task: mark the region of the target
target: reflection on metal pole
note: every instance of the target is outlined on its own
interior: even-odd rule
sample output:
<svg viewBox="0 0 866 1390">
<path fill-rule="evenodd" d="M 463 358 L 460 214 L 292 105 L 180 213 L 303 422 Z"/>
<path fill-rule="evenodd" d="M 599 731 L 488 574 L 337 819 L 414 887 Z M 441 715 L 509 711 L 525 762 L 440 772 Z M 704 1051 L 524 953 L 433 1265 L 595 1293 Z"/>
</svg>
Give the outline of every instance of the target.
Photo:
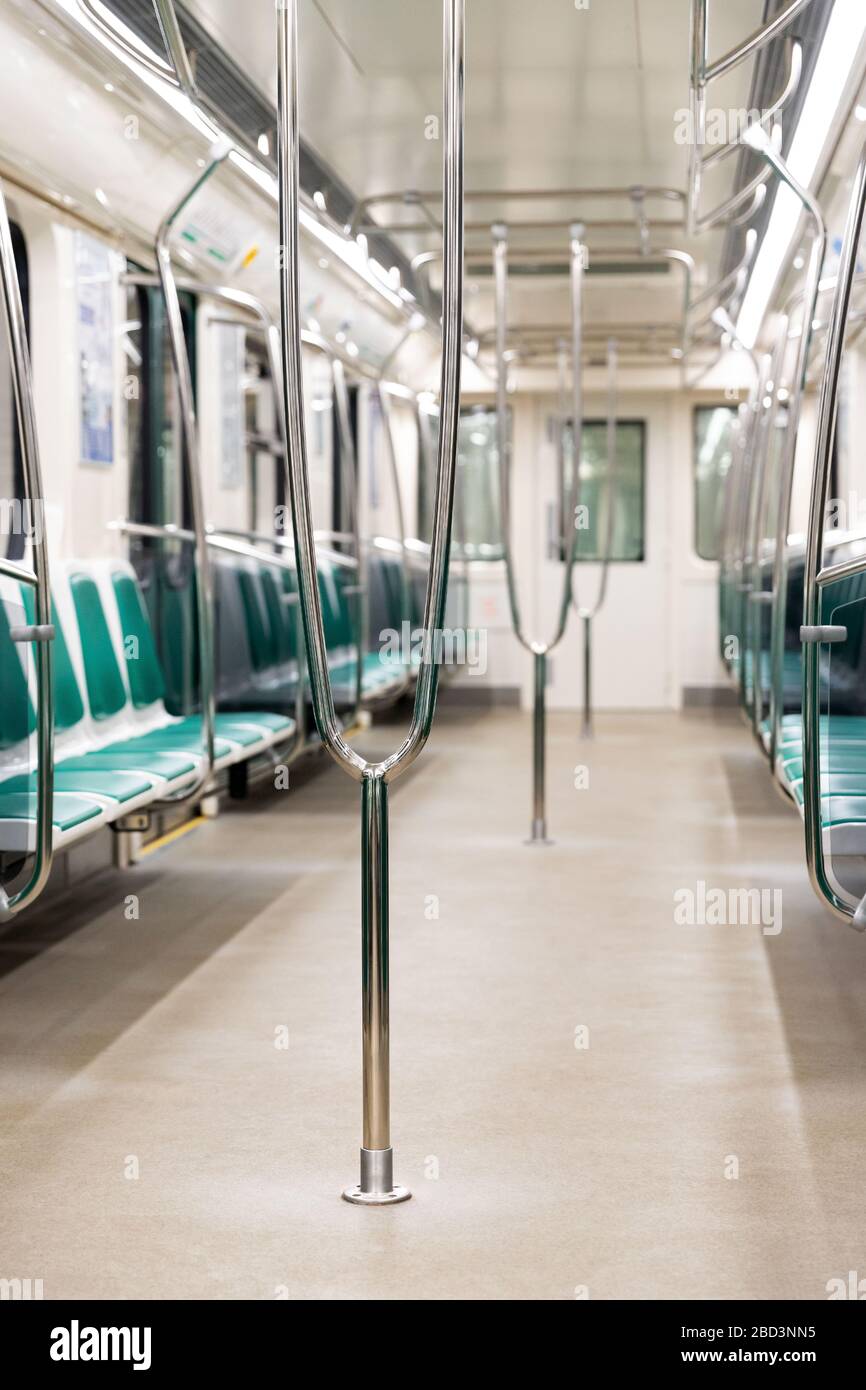
<svg viewBox="0 0 866 1390">
<path fill-rule="evenodd" d="M 547 657 L 564 635 L 571 601 L 572 580 L 577 534 L 577 512 L 579 497 L 579 468 L 573 469 L 563 524 L 564 570 L 562 595 L 554 634 L 548 642 L 535 641 L 525 633 L 521 619 L 511 543 L 511 442 L 509 438 L 507 407 L 507 287 L 508 265 L 507 229 L 503 223 L 492 227 L 495 285 L 497 379 L 496 414 L 501 530 L 509 604 L 514 632 L 521 645 L 534 656 L 533 736 L 533 812 L 529 845 L 547 845 L 545 801 L 545 714 Z M 580 324 L 582 309 L 582 281 L 585 259 L 581 224 L 571 226 L 571 296 L 573 319 L 573 370 L 574 428 L 578 432 L 582 411 Z"/>
<path fill-rule="evenodd" d="M 443 235 L 444 239 L 443 332 L 437 479 L 428 579 L 423 618 L 423 647 L 410 729 L 397 751 L 372 764 L 348 746 L 335 714 L 316 573 L 315 548 L 304 423 L 299 290 L 299 168 L 297 0 L 277 0 L 278 141 L 280 241 L 283 252 L 281 275 L 282 365 L 289 437 L 288 467 L 302 616 L 308 655 L 314 713 L 319 734 L 333 759 L 361 785 L 362 839 L 362 960 L 363 1140 L 359 1183 L 342 1193 L 347 1201 L 368 1206 L 405 1201 L 410 1192 L 394 1184 L 389 1115 L 389 1045 L 387 785 L 414 763 L 429 737 L 434 716 L 439 670 L 438 636 L 444 619 L 453 501 L 460 385 L 463 291 L 463 92 L 464 0 L 443 0 Z"/>
<path fill-rule="evenodd" d="M 606 484 L 605 488 L 606 508 L 604 549 L 601 558 L 601 573 L 595 603 L 590 607 L 577 606 L 583 629 L 584 677 L 584 695 L 581 737 L 593 738 L 592 665 L 592 622 L 604 603 L 607 591 L 609 570 L 612 556 L 615 531 L 615 512 L 617 497 L 618 460 L 617 443 L 617 379 L 618 361 L 616 340 L 610 338 L 607 349 L 608 386 L 606 432 Z M 579 469 L 579 457 L 575 457 L 575 467 Z"/>
</svg>

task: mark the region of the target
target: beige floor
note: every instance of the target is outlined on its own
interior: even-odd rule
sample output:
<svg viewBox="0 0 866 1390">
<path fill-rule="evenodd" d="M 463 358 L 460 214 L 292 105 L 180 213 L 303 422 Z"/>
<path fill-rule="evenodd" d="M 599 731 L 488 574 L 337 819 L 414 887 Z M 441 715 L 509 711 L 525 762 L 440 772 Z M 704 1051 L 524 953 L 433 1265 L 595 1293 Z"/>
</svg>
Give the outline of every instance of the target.
<svg viewBox="0 0 866 1390">
<path fill-rule="evenodd" d="M 606 716 L 592 745 L 578 743 L 574 717 L 551 719 L 549 793 L 553 849 L 527 849 L 529 720 L 510 713 L 444 715 L 420 765 L 394 792 L 392 807 L 393 1126 L 398 1178 L 414 1189 L 414 1201 L 393 1209 L 352 1209 L 337 1194 L 356 1174 L 359 1121 L 358 829 L 355 786 L 331 767 L 285 793 L 262 794 L 161 852 L 132 873 L 95 882 L 87 903 L 24 918 L 0 940 L 0 1277 L 43 1278 L 45 1297 L 246 1298 L 571 1298 L 584 1287 L 592 1298 L 824 1298 L 828 1279 L 866 1273 L 866 941 L 830 919 L 812 897 L 802 864 L 800 822 L 775 794 L 745 730 L 734 716 Z M 672 895 L 700 879 L 719 887 L 751 885 L 783 889 L 784 929 L 773 938 L 750 926 L 675 926 Z M 124 896 L 140 895 L 140 920 L 125 920 Z M 590 789 L 574 790 L 575 764 L 590 767 Z M 578 1026 L 589 1028 L 589 1049 L 574 1048 Z M 281 1026 L 289 1030 L 288 1050 L 273 1045 Z"/>
</svg>

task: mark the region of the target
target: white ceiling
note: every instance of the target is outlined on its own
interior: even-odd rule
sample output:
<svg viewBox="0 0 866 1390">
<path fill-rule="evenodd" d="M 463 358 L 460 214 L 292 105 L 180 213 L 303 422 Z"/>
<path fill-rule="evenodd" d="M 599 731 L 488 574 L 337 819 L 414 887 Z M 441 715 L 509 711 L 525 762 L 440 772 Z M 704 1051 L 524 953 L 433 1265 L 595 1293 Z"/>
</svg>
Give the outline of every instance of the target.
<svg viewBox="0 0 866 1390">
<path fill-rule="evenodd" d="M 589 9 L 578 9 L 572 0 L 467 0 L 466 106 L 466 189 L 626 187 L 636 183 L 686 188 L 688 151 L 674 137 L 678 112 L 688 107 L 689 0 L 590 0 Z M 441 112 L 442 0 L 299 0 L 301 130 L 307 142 L 359 196 L 417 188 L 441 188 L 441 144 L 425 138 L 425 117 Z M 187 0 L 194 12 L 267 96 L 275 97 L 275 23 L 270 0 L 239 4 L 237 0 Z M 544 217 L 631 217 L 629 205 L 468 203 L 466 221 Z M 764 0 L 711 0 L 710 57 L 720 55 L 760 24 Z M 653 244 L 691 250 L 700 261 L 699 282 L 714 275 L 722 234 L 718 232 L 689 245 L 681 230 L 659 230 Z M 635 320 L 635 284 L 605 281 L 604 318 Z M 744 107 L 751 73 L 745 66 L 712 88 L 713 105 Z M 534 288 L 521 285 L 518 315 L 526 322 L 544 316 L 565 320 Z M 673 273 L 663 304 L 655 293 L 650 318 L 675 320 L 680 308 L 681 278 Z M 705 189 L 706 207 L 725 196 L 736 160 L 723 161 Z M 629 229 L 589 236 L 591 246 L 638 247 L 636 232 Z M 486 286 L 482 283 L 471 312 L 479 328 L 491 320 Z M 408 254 L 437 245 L 435 234 L 400 238 Z M 376 219 L 418 219 L 413 210 L 380 208 Z M 539 245 L 539 234 L 525 232 L 522 245 Z M 675 208 L 651 207 L 657 216 L 677 216 Z M 553 244 L 567 246 L 566 233 L 556 232 Z M 489 244 L 483 233 L 474 242 Z"/>
</svg>

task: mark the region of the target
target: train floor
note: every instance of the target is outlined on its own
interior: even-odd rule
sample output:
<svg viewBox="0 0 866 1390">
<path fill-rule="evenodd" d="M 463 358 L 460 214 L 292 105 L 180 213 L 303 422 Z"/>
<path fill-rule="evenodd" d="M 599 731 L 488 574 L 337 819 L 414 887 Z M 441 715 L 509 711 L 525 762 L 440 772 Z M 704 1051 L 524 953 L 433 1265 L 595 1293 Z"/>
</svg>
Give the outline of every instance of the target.
<svg viewBox="0 0 866 1390">
<path fill-rule="evenodd" d="M 41 907 L 0 937 L 0 1277 L 42 1279 L 44 1297 L 417 1299 L 827 1298 L 828 1281 L 866 1273 L 863 1153 L 866 1142 L 866 942 L 825 914 L 806 882 L 799 818 L 776 792 L 736 713 L 602 715 L 594 742 L 580 742 L 575 715 L 549 717 L 549 816 L 553 847 L 528 848 L 530 717 L 512 710 L 480 713 L 443 709 L 427 752 L 392 792 L 392 1093 L 396 1178 L 413 1189 L 413 1201 L 392 1208 L 360 1209 L 339 1201 L 340 1188 L 357 1180 L 360 1113 L 358 789 L 332 765 L 297 774 L 289 791 L 260 790 L 126 872 L 102 875 L 81 901 Z M 702 925 L 707 893 L 751 886 L 781 892 L 761 924 Z M 394 746 L 395 726 L 381 725 L 367 739 L 382 750 Z"/>
</svg>

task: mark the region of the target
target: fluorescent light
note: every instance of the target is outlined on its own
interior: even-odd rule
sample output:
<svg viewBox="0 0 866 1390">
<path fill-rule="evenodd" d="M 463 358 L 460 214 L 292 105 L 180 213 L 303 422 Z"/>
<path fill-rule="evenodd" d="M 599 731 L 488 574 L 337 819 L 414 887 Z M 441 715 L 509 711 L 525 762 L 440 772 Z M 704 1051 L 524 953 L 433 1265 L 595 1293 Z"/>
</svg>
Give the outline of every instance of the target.
<svg viewBox="0 0 866 1390">
<path fill-rule="evenodd" d="M 106 24 L 117 32 L 119 42 L 113 41 L 89 19 L 77 0 L 56 0 L 62 9 L 118 61 L 122 63 L 212 144 L 221 141 L 231 143 L 225 133 L 183 92 L 170 81 L 154 75 L 146 65 L 153 64 L 170 73 L 165 61 L 140 39 L 99 0 L 95 0 L 98 9 L 104 11 Z M 356 243 L 333 233 L 302 206 L 298 211 L 301 226 L 348 266 L 395 308 L 405 311 L 404 299 L 372 272 L 366 259 L 366 239 L 359 237 Z M 263 168 L 233 148 L 228 159 L 276 203 L 278 199 L 277 181 Z M 123 47 L 123 42 L 140 55 L 140 59 Z M 267 135 L 261 135 L 258 142 L 260 148 Z M 319 191 L 318 198 L 324 203 L 324 196 Z"/>
<path fill-rule="evenodd" d="M 866 6 L 862 0 L 835 0 L 791 145 L 787 161 L 792 176 L 808 189 L 815 174 L 839 104 L 839 99 L 853 68 L 866 30 Z M 737 335 L 747 347 L 753 347 L 778 280 L 787 260 L 802 211 L 801 201 L 787 185 L 780 185 L 777 190 L 772 213 L 750 279 L 737 324 Z M 743 139 L 755 148 L 762 148 L 757 126 Z"/>
</svg>

